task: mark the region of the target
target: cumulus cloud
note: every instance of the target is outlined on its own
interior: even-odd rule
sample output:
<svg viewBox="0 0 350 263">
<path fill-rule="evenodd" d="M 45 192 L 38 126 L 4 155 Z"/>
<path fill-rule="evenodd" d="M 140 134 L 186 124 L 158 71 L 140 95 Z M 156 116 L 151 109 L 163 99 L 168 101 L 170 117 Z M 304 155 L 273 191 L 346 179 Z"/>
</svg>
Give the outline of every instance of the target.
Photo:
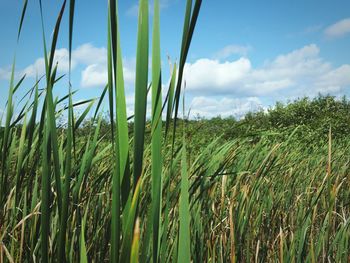
<svg viewBox="0 0 350 263">
<path fill-rule="evenodd" d="M 239 119 L 241 118 L 248 112 L 256 111 L 263 108 L 262 104 L 259 98 L 255 97 L 239 98 L 228 98 L 230 97 L 215 98 L 200 96 L 193 98 L 190 106 L 191 108 L 191 117 L 199 116 L 209 118 L 215 117 L 220 115 L 222 117 L 227 117 L 232 116 Z"/>
<path fill-rule="evenodd" d="M 107 51 L 105 47 L 94 47 L 91 43 L 87 43 L 77 47 L 77 48 L 72 51 L 72 55 L 71 66 L 73 70 L 79 66 L 83 67 L 81 74 L 81 87 L 99 87 L 104 86 L 107 82 Z M 36 59 L 34 63 L 17 72 L 16 75 L 23 76 L 25 73 L 27 77 L 36 77 L 45 74 L 45 62 L 43 57 Z M 66 48 L 56 49 L 54 60 L 54 64 L 58 64 L 58 71 L 61 73 L 67 73 L 69 69 L 69 53 Z M 132 84 L 134 80 L 135 70 L 134 60 L 124 60 L 124 78 L 126 84 Z M 0 68 L 0 79 L 9 79 L 11 74 L 11 68 L 7 67 L 8 68 Z"/>
<path fill-rule="evenodd" d="M 345 65 L 335 68 L 328 62 L 323 60 L 320 56 L 320 50 L 317 45 L 311 44 L 286 54 L 279 55 L 275 59 L 265 62 L 261 67 L 253 67 L 251 61 L 247 58 L 242 58 L 235 60 L 221 62 L 217 60 L 205 59 L 200 59 L 192 63 L 187 63 L 185 67 L 185 77 L 187 85 L 189 91 L 195 94 L 218 95 L 225 95 L 229 94 L 239 96 L 264 96 L 280 94 L 284 94 L 300 96 L 307 95 L 314 95 L 318 92 L 326 93 L 339 92 L 350 86 L 350 65 Z"/>
<path fill-rule="evenodd" d="M 315 85 L 317 87 L 317 91 L 322 93 L 322 92 L 326 91 L 330 93 L 336 93 L 340 92 L 345 89 L 343 88 L 345 87 L 349 87 L 350 85 L 350 65 L 343 65 L 339 67 L 334 69 L 333 69 L 320 77 Z"/>
<path fill-rule="evenodd" d="M 45 72 L 45 63 L 44 58 L 38 58 L 34 63 L 28 66 L 18 74 L 22 75 L 26 74 L 27 77 L 35 77 L 38 75 L 43 75 Z M 56 50 L 54 60 L 54 65 L 58 63 L 58 68 L 60 72 L 68 72 L 69 68 L 69 53 L 67 49 L 63 48 Z M 72 62 L 72 67 L 74 68 L 77 62 L 73 59 Z"/>
<path fill-rule="evenodd" d="M 88 65 L 88 64 L 101 63 L 106 63 L 107 59 L 107 49 L 104 47 L 96 47 L 94 46 L 90 43 L 86 43 L 76 48 L 72 53 L 72 60 L 77 62 L 80 63 Z"/>
<path fill-rule="evenodd" d="M 245 45 L 230 45 L 226 46 L 214 54 L 215 58 L 220 59 L 224 59 L 228 58 L 233 55 L 235 55 L 246 56 L 251 49 L 252 49 L 251 46 Z"/>
<path fill-rule="evenodd" d="M 205 59 L 200 59 L 193 63 L 187 63 L 185 66 L 185 77 L 188 89 L 195 91 L 197 90 L 201 92 L 204 90 L 207 91 L 212 91 L 212 93 L 229 91 L 231 87 L 237 86 L 242 79 L 251 71 L 251 62 L 246 58 L 241 58 L 235 61 L 231 61 L 221 62 L 217 60 Z"/>
<path fill-rule="evenodd" d="M 108 80 L 108 74 L 107 67 L 106 63 L 96 63 L 94 64 L 89 65 L 82 71 L 81 76 L 81 86 L 84 87 L 94 87 L 103 86 L 107 84 Z M 134 60 L 129 60 L 125 59 L 124 61 L 123 74 L 124 78 L 124 82 L 127 87 L 132 85 L 134 84 L 135 76 L 135 65 Z"/>
<path fill-rule="evenodd" d="M 73 70 L 77 65 L 106 64 L 107 51 L 104 47 L 98 48 L 89 43 L 88 43 L 77 47 L 77 48 L 72 51 L 72 56 L 71 65 Z M 54 64 L 58 63 L 58 70 L 63 73 L 68 72 L 69 68 L 69 54 L 68 49 L 64 48 L 55 50 Z M 34 63 L 25 68 L 21 73 L 25 74 L 29 77 L 34 77 L 38 74 L 39 75 L 45 74 L 45 62 L 43 57 L 37 59 Z"/>
<path fill-rule="evenodd" d="M 106 67 L 98 64 L 93 64 L 88 66 L 82 71 L 81 84 L 81 86 L 84 87 L 98 86 L 103 85 L 107 83 L 107 72 Z"/>
<path fill-rule="evenodd" d="M 345 35 L 350 33 L 350 18 L 346 18 L 344 19 L 339 21 L 333 24 L 326 28 L 324 32 L 327 37 L 332 38 L 336 38 L 341 37 Z"/>
<path fill-rule="evenodd" d="M 97 63 L 102 64 L 106 64 L 107 51 L 104 47 L 98 48 L 89 43 L 87 43 L 77 47 L 77 48 L 72 51 L 72 55 L 71 66 L 73 70 L 77 65 L 81 65 L 85 66 Z M 34 77 L 38 76 L 45 74 L 45 62 L 43 57 L 39 57 L 41 58 L 36 59 L 34 63 L 28 66 L 23 69 L 16 72 L 16 75 L 23 76 L 25 73 L 27 77 Z M 54 61 L 54 65 L 58 64 L 58 71 L 62 73 L 67 73 L 69 69 L 69 54 L 68 49 L 64 48 L 59 48 L 61 49 L 56 49 L 55 54 Z M 0 68 L 0 79 L 9 79 L 11 74 L 11 67 L 5 68 Z"/>
</svg>

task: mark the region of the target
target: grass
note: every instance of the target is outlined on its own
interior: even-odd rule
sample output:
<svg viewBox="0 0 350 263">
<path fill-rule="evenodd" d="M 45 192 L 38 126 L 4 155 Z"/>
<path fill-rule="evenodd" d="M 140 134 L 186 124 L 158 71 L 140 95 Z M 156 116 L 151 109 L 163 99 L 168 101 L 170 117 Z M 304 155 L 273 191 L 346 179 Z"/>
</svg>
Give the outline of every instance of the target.
<svg viewBox="0 0 350 263">
<path fill-rule="evenodd" d="M 117 1 L 108 1 L 107 37 L 108 82 L 99 99 L 73 103 L 69 72 L 68 79 L 57 75 L 57 67 L 53 62 L 63 14 L 69 11 L 69 58 L 72 49 L 75 1 L 63 1 L 53 33 L 49 52 L 44 32 L 43 47 L 46 73 L 27 92 L 21 105 L 16 98 L 25 76 L 16 81 L 14 59 L 5 114 L 1 118 L 5 125 L 0 134 L 0 206 L 0 262 L 183 262 L 349 262 L 350 215 L 349 202 L 350 145 L 348 136 L 333 138 L 337 130 L 329 129 L 326 140 L 300 141 L 304 126 L 293 126 L 277 136 L 277 130 L 265 131 L 259 135 L 212 136 L 200 121 L 192 123 L 183 118 L 178 118 L 183 96 L 183 71 L 201 5 L 200 0 L 186 2 L 179 64 L 172 64 L 170 81 L 165 101 L 162 96 L 162 81 L 160 27 L 160 0 L 154 1 L 152 34 L 148 25 L 149 4 L 147 0 L 140 0 L 139 7 L 134 117 L 127 117 L 121 43 L 119 29 Z M 59 98 L 54 97 L 55 84 L 65 82 L 67 87 L 67 94 Z M 103 101 L 109 104 L 109 124 L 105 126 L 101 108 Z M 28 2 L 24 1 L 19 23 L 18 40 L 23 26 Z M 150 121 L 146 119 L 147 96 L 152 100 Z M 63 128 L 57 124 L 62 113 L 69 117 Z M 273 112 L 262 118 L 264 125 L 269 117 L 273 122 L 278 112 Z M 79 116 L 75 108 L 84 103 L 86 108 Z M 151 57 L 149 50 L 149 36 L 152 36 Z M 150 70 L 148 63 L 149 56 L 153 62 Z M 41 14 L 45 12 L 39 0 Z M 45 22 L 41 16 L 43 33 Z M 92 112 L 93 119 L 87 119 Z"/>
</svg>

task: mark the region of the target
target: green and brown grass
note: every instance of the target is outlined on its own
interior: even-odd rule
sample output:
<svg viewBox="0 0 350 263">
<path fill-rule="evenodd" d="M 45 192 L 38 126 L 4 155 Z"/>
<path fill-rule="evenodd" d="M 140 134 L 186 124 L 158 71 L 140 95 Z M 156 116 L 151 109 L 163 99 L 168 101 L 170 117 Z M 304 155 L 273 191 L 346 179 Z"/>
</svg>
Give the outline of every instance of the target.
<svg viewBox="0 0 350 263">
<path fill-rule="evenodd" d="M 184 67 L 202 1 L 187 0 L 179 64 L 172 67 L 172 75 L 166 101 L 162 101 L 161 86 L 162 82 L 159 1 L 154 3 L 153 33 L 148 32 L 148 0 L 140 0 L 139 9 L 134 116 L 128 121 L 126 110 L 117 2 L 112 0 L 108 4 L 108 82 L 99 99 L 73 103 L 72 88 L 68 79 L 57 76 L 57 66 L 53 62 L 63 12 L 69 12 L 69 49 L 71 54 L 75 1 L 62 2 L 49 51 L 43 32 L 43 46 L 46 74 L 26 93 L 24 107 L 19 107 L 14 98 L 19 89 L 23 89 L 23 78 L 15 81 L 15 59 L 9 86 L 7 108 L 0 120 L 4 125 L 0 131 L 0 262 L 279 262 L 348 262 L 350 253 L 350 170 L 349 103 L 344 99 L 341 104 L 330 97 L 301 101 L 285 106 L 279 105 L 268 113 L 251 114 L 241 121 L 219 119 L 190 121 L 178 116 L 183 103 L 182 88 Z M 57 82 L 65 82 L 67 87 L 67 96 L 56 98 L 53 91 Z M 146 120 L 147 95 L 152 97 L 151 119 Z M 105 99 L 109 105 L 108 120 L 104 118 L 100 107 Z M 18 34 L 19 38 L 27 5 L 24 1 Z M 150 35 L 152 39 L 151 55 L 152 71 L 148 68 Z M 75 108 L 83 103 L 88 106 L 79 116 Z M 61 115 L 69 116 L 63 126 L 58 124 Z M 322 109 L 326 114 L 316 114 Z M 87 119 L 91 112 L 93 119 Z M 162 113 L 167 116 L 162 120 Z"/>
</svg>

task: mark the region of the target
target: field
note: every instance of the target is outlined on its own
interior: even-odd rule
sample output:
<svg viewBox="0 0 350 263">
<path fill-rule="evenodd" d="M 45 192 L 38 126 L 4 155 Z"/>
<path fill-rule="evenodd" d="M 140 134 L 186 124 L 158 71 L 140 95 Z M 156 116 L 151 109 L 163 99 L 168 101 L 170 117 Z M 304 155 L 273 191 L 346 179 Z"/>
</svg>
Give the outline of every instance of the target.
<svg viewBox="0 0 350 263">
<path fill-rule="evenodd" d="M 49 45 L 43 33 L 43 48 L 46 74 L 42 76 L 29 88 L 22 85 L 24 77 L 17 80 L 15 76 L 15 59 L 9 85 L 6 111 L 0 117 L 0 219 L 0 262 L 239 262 L 350 262 L 350 102 L 345 98 L 339 100 L 330 96 L 322 96 L 312 99 L 300 99 L 285 105 L 280 103 L 267 112 L 248 113 L 243 120 L 214 118 L 189 120 L 184 113 L 183 70 L 201 6 L 201 0 L 187 0 L 179 63 L 172 65 L 172 74 L 165 101 L 162 101 L 160 42 L 159 0 L 154 1 L 152 32 L 149 32 L 149 6 L 147 0 L 140 0 L 139 8 L 134 116 L 127 116 L 120 42 L 117 3 L 113 0 L 108 2 L 108 81 L 99 99 L 74 103 L 72 99 L 74 91 L 69 82 L 69 76 L 62 77 L 57 74 L 57 66 L 53 62 L 63 14 L 68 11 L 70 36 L 68 46 L 72 49 L 75 0 L 64 1 Z M 66 81 L 66 96 L 55 98 L 54 87 Z M 24 1 L 18 33 L 19 37 L 28 4 Z M 152 115 L 146 116 L 147 96 L 152 98 Z M 27 93 L 20 103 L 16 93 L 23 88 Z M 107 116 L 101 107 L 104 102 L 109 105 Z M 77 108 L 82 105 L 86 107 L 78 114 Z M 152 47 L 147 47 L 152 36 Z"/>
</svg>

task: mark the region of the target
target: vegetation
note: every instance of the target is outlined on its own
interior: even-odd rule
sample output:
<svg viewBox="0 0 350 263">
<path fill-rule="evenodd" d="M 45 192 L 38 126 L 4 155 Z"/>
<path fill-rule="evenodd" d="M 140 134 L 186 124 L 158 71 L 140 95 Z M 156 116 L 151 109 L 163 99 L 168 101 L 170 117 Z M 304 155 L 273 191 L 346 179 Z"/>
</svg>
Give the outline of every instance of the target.
<svg viewBox="0 0 350 263">
<path fill-rule="evenodd" d="M 349 154 L 350 104 L 345 98 L 339 101 L 329 96 L 312 99 L 301 99 L 286 105 L 279 104 L 267 112 L 251 113 L 241 120 L 219 118 L 191 120 L 178 116 L 181 104 L 182 74 L 201 4 L 201 0 L 187 0 L 179 65 L 172 65 L 172 75 L 166 101 L 161 100 L 161 73 L 159 33 L 159 1 L 155 0 L 152 39 L 152 71 L 148 72 L 148 51 L 149 33 L 147 0 L 140 0 L 136 71 L 135 114 L 129 121 L 126 112 L 117 2 L 108 1 L 108 82 L 98 101 L 88 100 L 78 103 L 72 101 L 72 88 L 66 78 L 57 75 L 57 65 L 52 65 L 62 16 L 69 8 L 69 49 L 71 54 L 75 0 L 63 1 L 54 31 L 49 53 L 43 33 L 43 44 L 46 72 L 26 94 L 24 105 L 21 109 L 14 99 L 19 89 L 25 89 L 22 84 L 24 77 L 15 83 L 15 61 L 12 70 L 6 111 L 0 122 L 5 124 L 0 134 L 0 262 L 265 262 L 348 262 L 350 253 L 349 239 L 350 235 L 350 158 Z M 55 83 L 67 81 L 67 95 L 59 98 L 54 97 Z M 150 120 L 146 120 L 147 95 L 152 97 L 152 114 Z M 104 100 L 110 105 L 106 121 L 100 107 Z M 82 103 L 88 106 L 78 117 L 76 107 Z M 28 6 L 25 0 L 18 35 Z M 96 108 L 90 121 L 86 119 L 94 104 Z M 62 114 L 68 116 L 66 123 L 58 125 Z M 148 92 L 148 74 L 153 78 Z M 165 121 L 161 120 L 163 110 L 166 116 Z"/>
</svg>

